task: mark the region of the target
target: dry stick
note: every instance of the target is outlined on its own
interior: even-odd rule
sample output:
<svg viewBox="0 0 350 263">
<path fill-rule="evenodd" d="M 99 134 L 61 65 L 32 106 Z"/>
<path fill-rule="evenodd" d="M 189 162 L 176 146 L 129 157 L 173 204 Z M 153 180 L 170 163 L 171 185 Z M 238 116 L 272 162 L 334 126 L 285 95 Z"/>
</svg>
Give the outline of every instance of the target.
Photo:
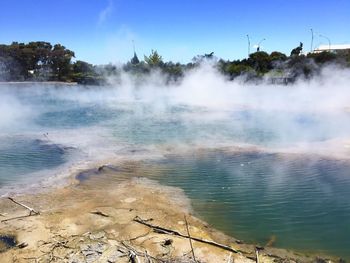
<svg viewBox="0 0 350 263">
<path fill-rule="evenodd" d="M 139 260 L 138 253 L 140 256 L 140 253 L 142 257 L 146 257 L 145 256 L 144 254 L 139 252 L 134 248 L 126 243 L 127 242 L 122 241 L 123 246 L 128 250 L 128 255 L 130 262 L 135 263 L 141 263 L 140 258 Z"/>
<path fill-rule="evenodd" d="M 131 250 L 129 252 L 129 258 L 130 262 L 134 263 L 138 262 L 136 263 L 140 263 L 140 262 L 135 252 Z"/>
<path fill-rule="evenodd" d="M 256 249 L 256 263 L 259 263 L 259 251 L 260 250 Z"/>
<path fill-rule="evenodd" d="M 17 204 L 29 210 L 30 212 L 30 214 L 29 215 L 35 214 L 33 215 L 38 215 L 41 213 L 37 211 L 36 211 L 32 208 L 17 201 L 10 197 L 8 197 L 8 199 Z"/>
<path fill-rule="evenodd" d="M 169 229 L 162 227 L 154 225 L 148 223 L 144 220 L 137 216 L 132 220 L 138 223 L 142 224 L 151 228 L 157 233 L 166 234 L 178 236 L 185 238 L 190 238 L 188 235 L 184 235 L 174 230 Z M 243 251 L 237 250 L 225 245 L 212 241 L 198 238 L 194 237 L 191 237 L 192 240 L 194 240 L 198 242 L 207 244 L 229 251 L 236 253 L 246 253 Z"/>
<path fill-rule="evenodd" d="M 148 236 L 150 234 L 151 230 L 148 230 L 150 231 L 146 233 L 135 237 L 129 239 L 128 241 L 130 242 L 138 239 L 144 237 Z"/>
<path fill-rule="evenodd" d="M 91 211 L 90 213 L 92 214 L 99 215 L 103 217 L 109 217 L 109 215 L 100 211 Z"/>
<path fill-rule="evenodd" d="M 192 239 L 190 235 L 188 223 L 185 215 L 184 218 L 186 224 L 186 228 L 189 239 L 189 241 L 190 245 L 193 258 L 194 261 L 197 262 L 194 252 L 192 241 Z"/>
<path fill-rule="evenodd" d="M 1 221 L 1 222 L 5 222 L 13 220 L 20 219 L 32 216 L 30 215 L 23 215 L 25 216 L 20 216 L 6 219 L 2 220 Z"/>
<path fill-rule="evenodd" d="M 145 250 L 145 257 L 147 261 L 147 263 L 152 263 L 152 261 L 149 257 L 147 250 Z"/>
</svg>

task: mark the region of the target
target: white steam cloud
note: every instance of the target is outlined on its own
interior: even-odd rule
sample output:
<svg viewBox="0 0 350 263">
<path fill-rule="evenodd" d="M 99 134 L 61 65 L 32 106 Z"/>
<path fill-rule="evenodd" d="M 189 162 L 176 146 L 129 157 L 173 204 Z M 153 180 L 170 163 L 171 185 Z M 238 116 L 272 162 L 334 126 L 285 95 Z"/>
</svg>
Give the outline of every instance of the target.
<svg viewBox="0 0 350 263">
<path fill-rule="evenodd" d="M 303 150 L 326 154 L 340 153 L 345 156 L 349 154 L 350 114 L 349 102 L 350 98 L 350 70 L 331 66 L 323 69 L 320 75 L 310 80 L 300 80 L 290 85 L 272 85 L 265 82 L 250 84 L 239 79 L 231 81 L 221 74 L 211 64 L 204 64 L 200 67 L 188 72 L 181 82 L 169 84 L 164 76 L 158 71 L 142 78 L 123 73 L 116 79 L 111 78 L 108 85 L 104 87 L 74 87 L 70 86 L 57 88 L 37 86 L 22 88 L 8 88 L 0 87 L 0 131 L 7 133 L 11 127 L 13 133 L 37 132 L 42 134 L 48 130 L 63 142 L 62 127 L 48 125 L 41 127 L 36 120 L 44 113 L 56 112 L 59 118 L 75 109 L 90 107 L 104 108 L 111 112 L 123 112 L 128 114 L 117 113 L 108 119 L 86 125 L 86 136 L 93 134 L 99 136 L 99 153 L 103 147 L 103 138 L 106 138 L 106 143 L 111 146 L 110 142 L 114 139 L 117 146 L 120 142 L 133 144 L 137 143 L 131 134 L 142 137 L 141 142 L 149 137 L 156 137 L 163 132 L 169 132 L 169 138 L 162 138 L 161 143 L 180 143 L 184 144 L 198 142 L 211 146 L 245 144 L 262 146 L 268 149 Z M 77 128 L 74 134 L 74 125 L 68 129 L 71 135 L 76 134 L 77 138 L 66 140 L 67 144 L 74 142 L 79 148 L 79 137 L 84 136 L 84 127 Z M 90 112 L 83 116 L 76 114 L 77 122 L 86 117 L 93 119 L 93 114 L 99 119 L 98 110 Z M 40 98 L 55 102 L 41 105 Z M 84 138 L 84 146 L 87 150 L 89 139 Z M 174 125 L 174 128 L 167 128 L 167 125 Z"/>
</svg>

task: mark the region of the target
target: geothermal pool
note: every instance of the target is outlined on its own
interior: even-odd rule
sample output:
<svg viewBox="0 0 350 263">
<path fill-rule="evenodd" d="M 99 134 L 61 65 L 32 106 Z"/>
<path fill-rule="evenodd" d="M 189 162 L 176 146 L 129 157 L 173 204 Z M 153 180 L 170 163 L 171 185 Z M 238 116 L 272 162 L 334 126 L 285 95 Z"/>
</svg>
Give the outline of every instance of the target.
<svg viewBox="0 0 350 263">
<path fill-rule="evenodd" d="M 350 162 L 309 156 L 287 156 L 283 155 L 252 152 L 229 152 L 217 150 L 183 156 L 170 155 L 164 161 L 158 162 L 157 173 L 150 172 L 147 176 L 164 184 L 182 188 L 192 201 L 193 207 L 196 214 L 207 222 L 226 233 L 249 242 L 265 245 L 272 240 L 274 246 L 294 249 L 307 252 L 322 252 L 348 258 L 350 245 L 350 205 L 349 201 L 350 177 Z"/>
<path fill-rule="evenodd" d="M 85 163 L 112 159 L 122 155 L 138 155 L 143 160 L 140 173 L 135 176 L 145 176 L 164 184 L 182 188 L 191 200 L 195 213 L 216 228 L 247 242 L 255 242 L 265 245 L 272 237 L 275 246 L 305 251 L 322 252 L 350 259 L 350 162 L 346 159 L 350 152 L 347 145 L 350 128 L 350 113 L 340 105 L 336 107 L 315 103 L 311 109 L 309 100 L 297 100 L 292 87 L 265 87 L 270 96 L 264 97 L 262 89 L 251 92 L 246 90 L 260 87 L 246 87 L 240 94 L 238 86 L 230 96 L 211 96 L 207 98 L 183 95 L 186 87 L 158 88 L 135 88 L 115 86 L 102 87 L 58 86 L 34 86 L 18 87 L 10 85 L 0 88 L 0 194 L 5 195 L 50 186 L 71 168 Z"/>
</svg>

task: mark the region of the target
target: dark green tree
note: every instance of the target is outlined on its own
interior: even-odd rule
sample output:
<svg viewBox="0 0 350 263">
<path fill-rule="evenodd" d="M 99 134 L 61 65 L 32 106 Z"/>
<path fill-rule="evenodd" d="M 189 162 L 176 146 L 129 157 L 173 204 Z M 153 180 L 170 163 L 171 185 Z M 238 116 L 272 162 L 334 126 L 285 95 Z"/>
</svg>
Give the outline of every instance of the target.
<svg viewBox="0 0 350 263">
<path fill-rule="evenodd" d="M 271 53 L 270 56 L 270 60 L 273 61 L 285 61 L 287 60 L 287 56 L 283 53 L 276 51 L 275 51 Z"/>
<path fill-rule="evenodd" d="M 54 45 L 53 49 L 50 55 L 50 59 L 53 79 L 56 80 L 65 81 L 69 79 L 69 76 L 72 70 L 71 63 L 71 59 L 75 56 L 74 52 L 70 50 L 59 44 L 55 44 L 57 45 Z"/>
<path fill-rule="evenodd" d="M 250 54 L 248 61 L 248 64 L 253 68 L 254 68 L 257 73 L 262 74 L 266 73 L 270 70 L 272 69 L 271 60 L 269 54 L 263 51 L 260 51 Z"/>
<path fill-rule="evenodd" d="M 150 55 L 148 56 L 144 56 L 144 59 L 147 64 L 151 67 L 161 67 L 163 64 L 162 56 L 160 56 L 156 50 L 152 50 Z"/>
<path fill-rule="evenodd" d="M 321 64 L 329 63 L 333 62 L 337 59 L 337 55 L 333 53 L 326 51 L 324 51 L 320 53 L 311 53 L 306 57 L 313 59 L 316 63 Z"/>
</svg>

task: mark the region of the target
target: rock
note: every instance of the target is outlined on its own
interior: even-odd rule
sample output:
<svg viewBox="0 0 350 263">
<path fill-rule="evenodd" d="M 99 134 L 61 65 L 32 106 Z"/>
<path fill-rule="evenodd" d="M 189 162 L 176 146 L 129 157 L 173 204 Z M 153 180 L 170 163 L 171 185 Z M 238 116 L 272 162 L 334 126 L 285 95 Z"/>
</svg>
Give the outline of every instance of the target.
<svg viewBox="0 0 350 263">
<path fill-rule="evenodd" d="M 24 248 L 28 246 L 28 243 L 24 242 L 21 243 L 16 246 L 21 249 Z"/>
<path fill-rule="evenodd" d="M 67 262 L 70 263 L 84 263 L 86 262 L 85 258 L 82 255 L 72 254 L 67 258 Z"/>
<path fill-rule="evenodd" d="M 106 236 L 105 237 L 105 232 L 101 231 L 101 232 L 90 234 L 89 238 L 92 240 L 96 240 L 105 238 Z"/>
<path fill-rule="evenodd" d="M 123 200 L 125 203 L 132 203 L 136 201 L 138 199 L 134 198 L 130 197 L 131 198 L 127 198 Z"/>
<path fill-rule="evenodd" d="M 106 244 L 99 242 L 98 243 L 84 244 L 83 244 L 80 246 L 81 252 L 84 256 L 86 260 L 86 262 L 94 262 L 99 259 L 106 248 Z"/>
<path fill-rule="evenodd" d="M 162 245 L 164 246 L 168 246 L 172 244 L 173 242 L 173 240 L 171 239 L 168 239 L 164 240 L 164 241 Z"/>
<path fill-rule="evenodd" d="M 113 247 L 108 248 L 102 255 L 99 260 L 99 262 L 106 262 L 110 263 L 119 262 L 128 262 L 127 257 L 125 257 L 125 253 L 124 255 L 121 251 L 120 252 L 116 246 L 111 246 Z"/>
</svg>

